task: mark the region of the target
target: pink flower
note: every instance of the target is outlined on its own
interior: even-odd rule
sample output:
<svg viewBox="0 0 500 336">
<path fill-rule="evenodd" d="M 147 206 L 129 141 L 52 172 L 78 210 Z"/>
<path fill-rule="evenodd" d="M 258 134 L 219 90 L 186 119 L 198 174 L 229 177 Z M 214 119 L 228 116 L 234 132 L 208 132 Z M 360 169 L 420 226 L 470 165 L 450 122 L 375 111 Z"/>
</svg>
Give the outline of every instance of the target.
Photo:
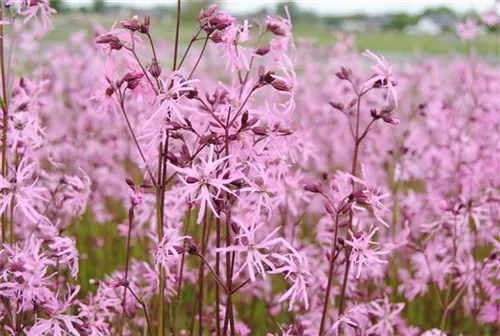
<svg viewBox="0 0 500 336">
<path fill-rule="evenodd" d="M 252 226 L 248 228 L 244 225 L 241 225 L 240 228 L 243 232 L 236 236 L 235 239 L 239 244 L 223 248 L 217 248 L 216 252 L 220 253 L 231 252 L 236 252 L 239 260 L 244 255 L 245 261 L 241 265 L 239 270 L 234 277 L 240 274 L 246 268 L 247 272 L 252 282 L 256 281 L 255 274 L 261 274 L 265 278 L 268 270 L 274 271 L 276 268 L 274 264 L 270 259 L 273 255 L 273 249 L 280 245 L 290 246 L 283 238 L 273 238 L 279 230 L 279 227 L 275 229 L 261 240 L 256 237 L 258 229 L 264 225 L 262 224 L 256 226 Z"/>
<path fill-rule="evenodd" d="M 364 266 L 369 267 L 374 263 L 387 263 L 387 261 L 381 259 L 377 256 L 388 254 L 390 251 L 379 251 L 379 249 L 373 250 L 369 249 L 371 245 L 378 245 L 378 243 L 371 241 L 372 238 L 378 230 L 380 228 L 376 228 L 371 230 L 367 236 L 364 232 L 359 234 L 354 234 L 350 229 L 349 231 L 352 241 L 346 240 L 344 242 L 352 248 L 351 253 L 351 260 L 354 265 L 357 269 L 356 278 L 360 278 L 359 277 Z"/>
<path fill-rule="evenodd" d="M 155 264 L 155 268 L 158 273 L 161 266 L 165 270 L 166 276 L 174 280 L 174 275 L 170 272 L 170 267 L 176 264 L 180 257 L 183 252 L 184 240 L 191 237 L 187 236 L 179 236 L 179 228 L 168 228 L 164 233 L 164 235 L 156 248 L 154 255 Z"/>
<path fill-rule="evenodd" d="M 496 6 L 494 6 L 483 14 L 481 17 L 481 21 L 488 26 L 492 27 L 497 26 L 500 22 L 500 17 Z"/>
<path fill-rule="evenodd" d="M 6 209 L 10 209 L 11 201 L 14 200 L 14 211 L 20 209 L 26 218 L 33 223 L 35 223 L 40 220 L 43 216 L 36 210 L 35 205 L 37 201 L 44 201 L 48 200 L 43 195 L 47 188 L 39 187 L 35 187 L 37 180 L 30 179 L 34 172 L 36 164 L 34 163 L 28 164 L 28 158 L 23 158 L 14 174 L 13 174 L 7 179 L 0 175 L 0 190 L 5 190 L 7 191 L 0 195 L 0 214 L 4 213 Z"/>
<path fill-rule="evenodd" d="M 219 217 L 218 211 L 215 209 L 214 200 L 220 199 L 221 191 L 225 191 L 231 194 L 236 195 L 227 186 L 237 178 L 235 177 L 224 178 L 232 169 L 223 167 L 231 156 L 227 156 L 214 161 L 214 147 L 211 145 L 207 160 L 201 158 L 201 164 L 194 165 L 190 168 L 182 168 L 172 165 L 171 166 L 175 171 L 179 173 L 180 178 L 185 186 L 173 190 L 172 192 L 181 193 L 180 199 L 184 200 L 188 195 L 191 202 L 200 201 L 200 209 L 197 220 L 198 225 L 202 221 L 207 205 L 212 211 L 215 216 Z"/>
<path fill-rule="evenodd" d="M 371 302 L 369 307 L 368 312 L 380 320 L 376 324 L 372 325 L 367 331 L 367 333 L 374 333 L 381 336 L 390 336 L 395 335 L 394 327 L 400 314 L 405 307 L 405 303 L 390 304 L 387 296 L 384 296 L 384 300 L 376 300 Z"/>
<path fill-rule="evenodd" d="M 377 221 L 387 227 L 390 227 L 383 218 L 382 215 L 383 212 L 391 212 L 381 201 L 381 200 L 386 198 L 390 195 L 387 193 L 381 193 L 379 188 L 374 185 L 368 181 L 367 169 L 365 165 L 361 164 L 361 178 L 355 176 L 349 175 L 354 181 L 362 186 L 362 189 L 355 190 L 352 194 L 353 198 L 358 204 L 370 206 Z"/>
<path fill-rule="evenodd" d="M 49 317 L 45 318 L 41 318 L 36 315 L 35 322 L 33 326 L 27 331 L 27 336 L 35 336 L 52 335 L 56 336 L 71 335 L 79 336 L 80 334 L 75 327 L 84 324 L 78 317 L 64 314 L 67 311 L 74 305 L 73 301 L 78 293 L 80 288 L 79 286 L 76 286 L 72 293 L 68 284 L 68 295 L 62 303 L 58 301 L 56 297 L 53 297 L 51 301 L 43 303 L 41 307 L 42 311 Z"/>
<path fill-rule="evenodd" d="M 363 86 L 367 89 L 374 87 L 382 87 L 388 89 L 387 101 L 390 97 L 396 106 L 398 106 L 398 98 L 397 93 L 395 88 L 396 82 L 392 70 L 392 68 L 386 60 L 384 56 L 379 57 L 379 56 L 368 50 L 362 53 L 376 62 L 376 65 L 371 68 L 375 74 L 366 81 Z"/>
<path fill-rule="evenodd" d="M 79 260 L 78 256 L 79 254 L 74 241 L 68 237 L 54 237 L 50 243 L 49 242 L 49 247 L 54 254 L 58 258 L 61 265 L 68 265 L 71 272 L 72 277 L 76 279 L 79 269 Z"/>
<path fill-rule="evenodd" d="M 267 209 L 268 217 L 272 216 L 273 201 L 270 195 L 274 195 L 277 191 L 277 189 L 271 181 L 269 174 L 269 169 L 265 169 L 264 166 L 258 163 L 254 164 L 249 162 L 247 163 L 255 172 L 259 173 L 252 179 L 250 179 L 245 175 L 243 175 L 243 179 L 250 185 L 239 190 L 242 192 L 249 192 L 248 199 L 252 200 L 252 204 L 254 204 L 255 214 L 254 221 L 260 217 L 262 206 L 263 206 Z M 256 195 L 256 200 L 252 199 L 251 195 Z"/>
<path fill-rule="evenodd" d="M 7 5 L 13 6 L 17 6 L 17 13 L 21 15 L 25 16 L 23 23 L 24 25 L 33 18 L 38 19 L 37 13 L 41 17 L 43 33 L 49 30 L 53 28 L 52 23 L 50 18 L 52 14 L 57 13 L 55 9 L 51 8 L 49 4 L 49 0 L 7 0 Z"/>
<path fill-rule="evenodd" d="M 462 41 L 467 41 L 475 39 L 479 33 L 479 28 L 476 21 L 470 18 L 467 18 L 465 22 L 457 25 L 457 32 L 459 36 Z"/>
<path fill-rule="evenodd" d="M 294 284 L 279 298 L 279 302 L 282 302 L 290 297 L 289 311 L 291 311 L 295 302 L 299 299 L 303 301 L 306 311 L 309 307 L 309 303 L 306 286 L 309 282 L 308 279 L 313 275 L 309 272 L 307 256 L 301 252 L 300 253 L 294 250 L 293 253 L 287 254 L 285 257 L 278 254 L 273 255 L 277 258 L 285 263 L 269 273 L 275 274 L 280 273 L 285 273 L 285 279 L 291 280 Z"/>
</svg>

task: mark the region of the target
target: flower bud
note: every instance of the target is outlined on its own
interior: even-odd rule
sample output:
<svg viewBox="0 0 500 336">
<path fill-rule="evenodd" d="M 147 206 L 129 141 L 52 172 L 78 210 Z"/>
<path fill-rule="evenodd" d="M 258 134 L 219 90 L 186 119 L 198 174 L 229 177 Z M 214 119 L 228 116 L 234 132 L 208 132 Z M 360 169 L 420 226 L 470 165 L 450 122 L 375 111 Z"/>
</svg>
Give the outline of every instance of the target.
<svg viewBox="0 0 500 336">
<path fill-rule="evenodd" d="M 151 75 L 155 78 L 161 77 L 160 76 L 162 72 L 162 69 L 158 62 L 153 59 L 148 69 Z"/>
<path fill-rule="evenodd" d="M 196 178 L 191 176 L 187 176 L 189 177 L 186 177 L 186 183 L 191 184 L 197 183 L 200 181 Z"/>
<path fill-rule="evenodd" d="M 324 201 L 324 207 L 327 213 L 330 214 L 334 214 L 335 212 L 334 208 L 333 207 L 330 203 L 329 201 Z"/>
<path fill-rule="evenodd" d="M 190 238 L 186 239 L 187 241 L 187 246 L 186 251 L 191 255 L 195 255 L 199 253 L 199 249 L 198 248 L 192 239 L 192 238 L 189 237 Z"/>
<path fill-rule="evenodd" d="M 396 118 L 395 118 L 389 113 L 387 113 L 381 116 L 384 122 L 389 123 L 394 125 L 398 125 L 400 124 L 400 120 Z"/>
<path fill-rule="evenodd" d="M 257 126 L 252 128 L 252 132 L 257 135 L 263 136 L 267 136 L 268 135 L 268 131 L 265 127 Z"/>
<path fill-rule="evenodd" d="M 246 110 L 242 115 L 241 120 L 241 124 L 243 128 L 246 124 L 248 120 L 249 114 L 248 115 L 248 110 Z"/>
<path fill-rule="evenodd" d="M 324 188 L 322 184 L 318 182 L 319 183 L 308 184 L 303 187 L 304 190 L 307 191 L 315 193 L 324 193 Z"/>
<path fill-rule="evenodd" d="M 132 187 L 132 188 L 134 187 L 134 183 L 132 179 L 128 177 L 125 179 L 125 180 L 128 186 Z"/>
<path fill-rule="evenodd" d="M 270 52 L 270 45 L 268 44 L 263 46 L 262 46 L 256 49 L 255 54 L 260 55 L 258 56 L 263 56 Z"/>
<path fill-rule="evenodd" d="M 133 31 L 136 31 L 140 29 L 140 25 L 136 19 L 134 19 L 130 21 L 121 21 L 121 26 L 126 29 Z"/>
<path fill-rule="evenodd" d="M 276 90 L 281 91 L 288 92 L 292 90 L 292 87 L 284 81 L 280 80 L 274 80 L 271 84 Z"/>
<path fill-rule="evenodd" d="M 133 90 L 139 86 L 140 84 L 140 79 L 136 79 L 129 81 L 127 84 L 127 88 Z"/>
<path fill-rule="evenodd" d="M 216 31 L 210 35 L 210 40 L 213 40 L 211 41 L 217 44 L 223 42 L 223 38 L 224 34 L 218 31 Z"/>
<path fill-rule="evenodd" d="M 174 165 L 178 166 L 179 162 L 176 156 L 173 152 L 169 151 L 167 154 L 167 160 Z"/>
<path fill-rule="evenodd" d="M 104 35 L 98 36 L 95 40 L 96 43 L 101 44 L 108 44 L 112 42 L 118 42 L 119 44 L 119 39 L 115 36 L 110 34 L 106 34 Z"/>
<path fill-rule="evenodd" d="M 345 108 L 343 104 L 342 103 L 334 102 L 333 101 L 328 103 L 334 108 L 340 111 L 344 111 L 344 107 Z"/>
</svg>

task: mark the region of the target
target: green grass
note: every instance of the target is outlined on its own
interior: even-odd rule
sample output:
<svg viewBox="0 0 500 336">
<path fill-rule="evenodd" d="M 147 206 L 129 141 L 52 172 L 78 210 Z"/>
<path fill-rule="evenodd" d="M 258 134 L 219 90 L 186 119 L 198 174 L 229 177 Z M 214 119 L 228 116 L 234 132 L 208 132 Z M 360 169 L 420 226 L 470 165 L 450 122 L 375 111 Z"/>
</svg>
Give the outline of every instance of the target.
<svg viewBox="0 0 500 336">
<path fill-rule="evenodd" d="M 422 35 L 409 35 L 395 31 L 386 31 L 382 32 L 369 32 L 356 34 L 356 45 L 359 50 L 368 49 L 378 52 L 384 52 L 408 54 L 415 52 L 419 53 L 444 55 L 452 53 L 467 53 L 471 46 L 459 41 L 453 33 L 444 34 L 436 36 Z M 48 42 L 65 42 L 73 32 L 82 30 L 90 32 L 95 22 L 107 29 L 119 18 L 108 15 L 84 14 L 62 14 L 54 16 L 54 30 L 47 37 Z M 326 25 L 314 25 L 297 22 L 294 26 L 294 35 L 297 40 L 301 38 L 310 38 L 318 44 L 323 46 L 335 43 L 335 38 L 333 34 L 334 28 Z M 481 36 L 474 42 L 474 46 L 481 55 L 500 59 L 500 34 L 489 33 Z M 153 19 L 151 27 L 153 37 L 157 39 L 165 39 L 173 41 L 175 36 L 175 23 L 172 18 L 158 19 Z M 187 44 L 190 38 L 196 31 L 196 21 L 189 19 L 182 22 L 180 34 L 180 40 L 182 44 Z"/>
</svg>

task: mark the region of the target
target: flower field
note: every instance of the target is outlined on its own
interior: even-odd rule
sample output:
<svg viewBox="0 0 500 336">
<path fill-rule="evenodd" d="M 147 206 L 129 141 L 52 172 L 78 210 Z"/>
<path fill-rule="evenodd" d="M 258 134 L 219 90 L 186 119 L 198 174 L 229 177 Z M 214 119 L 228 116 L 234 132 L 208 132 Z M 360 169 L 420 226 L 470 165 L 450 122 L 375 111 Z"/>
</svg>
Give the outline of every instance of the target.
<svg viewBox="0 0 500 336">
<path fill-rule="evenodd" d="M 334 42 L 319 46 L 306 40 L 295 42 L 292 18 L 276 16 L 238 20 L 214 4 L 201 12 L 187 43 L 179 43 L 180 14 L 177 18 L 175 40 L 156 38 L 157 23 L 149 17 L 117 18 L 105 28 L 96 26 L 91 34 L 75 33 L 67 41 L 43 45 L 43 39 L 53 28 L 52 17 L 57 15 L 47 0 L 11 0 L 1 4 L 0 28 L 1 138 L 0 212 L 1 216 L 0 274 L 0 335 L 148 335 L 392 336 L 499 335 L 500 315 L 500 64 L 482 59 L 474 45 L 481 28 L 500 25 L 497 8 L 482 14 L 480 22 L 469 19 L 458 25 L 456 33 L 467 50 L 466 54 L 393 61 L 369 50 L 356 52 L 355 37 L 338 32 Z"/>
</svg>

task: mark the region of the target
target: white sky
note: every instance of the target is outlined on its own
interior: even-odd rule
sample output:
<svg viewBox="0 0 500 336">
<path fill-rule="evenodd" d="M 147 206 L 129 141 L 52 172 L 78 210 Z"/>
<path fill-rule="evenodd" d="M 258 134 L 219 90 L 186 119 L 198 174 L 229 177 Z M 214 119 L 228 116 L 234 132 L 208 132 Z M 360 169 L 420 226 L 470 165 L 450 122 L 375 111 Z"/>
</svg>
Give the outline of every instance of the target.
<svg viewBox="0 0 500 336">
<path fill-rule="evenodd" d="M 465 12 L 469 10 L 475 10 L 481 13 L 495 5 L 495 1 L 491 0 L 403 0 L 396 1 L 392 0 L 304 0 L 300 1 L 293 1 L 298 3 L 299 7 L 313 11 L 319 14 L 337 15 L 352 14 L 356 13 L 375 14 L 399 12 L 419 13 L 428 8 L 432 8 L 442 6 L 447 6 L 459 12 Z M 225 0 L 219 2 L 223 8 L 234 14 L 240 14 L 257 10 L 264 7 L 274 8 L 277 3 L 282 3 L 287 1 L 271 0 L 263 1 L 241 0 Z M 177 0 L 108 0 L 105 2 L 145 8 L 152 7 L 156 5 L 174 5 Z M 92 0 L 65 0 L 67 4 L 77 7 L 91 4 Z M 189 2 L 194 0 L 183 0 L 183 2 Z M 500 6 L 496 4 L 497 8 Z"/>
</svg>

